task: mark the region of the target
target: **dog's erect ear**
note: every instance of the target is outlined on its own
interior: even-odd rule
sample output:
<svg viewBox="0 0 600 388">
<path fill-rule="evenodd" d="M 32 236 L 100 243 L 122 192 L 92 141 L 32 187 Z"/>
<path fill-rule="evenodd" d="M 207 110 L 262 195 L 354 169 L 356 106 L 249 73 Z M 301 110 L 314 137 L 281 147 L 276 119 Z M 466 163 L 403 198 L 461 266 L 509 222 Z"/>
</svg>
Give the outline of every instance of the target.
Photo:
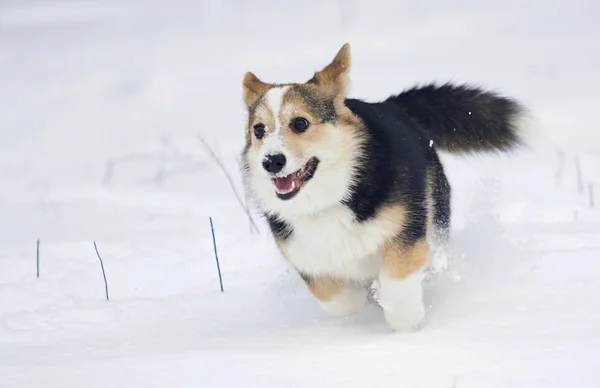
<svg viewBox="0 0 600 388">
<path fill-rule="evenodd" d="M 253 104 L 264 94 L 270 89 L 271 85 L 264 83 L 260 80 L 251 72 L 247 72 L 244 76 L 242 85 L 243 91 L 243 98 L 246 105 L 249 106 Z"/>
<path fill-rule="evenodd" d="M 333 97 L 344 98 L 346 95 L 349 83 L 349 73 L 351 62 L 350 44 L 346 43 L 341 48 L 331 63 L 321 70 L 315 73 L 312 79 L 307 82 L 311 83 L 323 88 L 325 92 L 329 94 Z"/>
</svg>

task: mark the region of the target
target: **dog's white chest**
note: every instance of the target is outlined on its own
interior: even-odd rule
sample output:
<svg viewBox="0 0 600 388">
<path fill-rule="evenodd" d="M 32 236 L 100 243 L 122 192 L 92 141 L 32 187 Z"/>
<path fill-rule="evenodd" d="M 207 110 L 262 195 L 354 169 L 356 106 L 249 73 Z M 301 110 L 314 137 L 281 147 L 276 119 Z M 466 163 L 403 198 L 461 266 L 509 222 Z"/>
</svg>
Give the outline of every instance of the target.
<svg viewBox="0 0 600 388">
<path fill-rule="evenodd" d="M 293 235 L 286 247 L 287 258 L 301 271 L 311 275 L 326 275 L 358 280 L 374 278 L 378 273 L 381 261 L 380 254 L 380 248 L 385 238 L 379 225 L 375 222 L 358 223 L 354 221 L 352 212 L 347 208 L 340 206 L 317 216 L 304 217 L 292 220 Z"/>
</svg>

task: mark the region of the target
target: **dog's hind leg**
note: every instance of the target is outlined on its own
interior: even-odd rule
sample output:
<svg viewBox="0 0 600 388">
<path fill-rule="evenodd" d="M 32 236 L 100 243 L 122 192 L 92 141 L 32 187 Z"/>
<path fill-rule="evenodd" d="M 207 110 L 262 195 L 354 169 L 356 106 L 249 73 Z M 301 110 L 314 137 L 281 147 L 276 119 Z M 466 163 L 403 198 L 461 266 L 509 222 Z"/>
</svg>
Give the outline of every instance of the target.
<svg viewBox="0 0 600 388">
<path fill-rule="evenodd" d="M 362 309 L 367 299 L 368 291 L 364 285 L 341 279 L 337 279 L 329 276 L 320 276 L 316 277 L 305 275 L 301 275 L 307 284 L 309 289 L 322 308 L 328 313 L 334 316 L 344 317 L 352 315 Z"/>
</svg>

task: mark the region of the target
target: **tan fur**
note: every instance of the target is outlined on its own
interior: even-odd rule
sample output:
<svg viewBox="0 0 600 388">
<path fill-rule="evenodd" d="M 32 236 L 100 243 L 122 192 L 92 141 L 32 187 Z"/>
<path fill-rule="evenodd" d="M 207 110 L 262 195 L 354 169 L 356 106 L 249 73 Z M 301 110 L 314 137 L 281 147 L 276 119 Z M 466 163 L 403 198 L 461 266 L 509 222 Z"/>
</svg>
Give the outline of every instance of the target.
<svg viewBox="0 0 600 388">
<path fill-rule="evenodd" d="M 382 272 L 391 278 L 396 279 L 403 279 L 423 268 L 427 264 L 429 247 L 426 239 L 422 239 L 409 246 L 405 246 L 398 242 L 391 242 L 386 245 L 382 252 Z"/>
<path fill-rule="evenodd" d="M 331 300 L 346 286 L 346 282 L 342 280 L 336 279 L 329 277 L 323 276 L 321 277 L 313 278 L 307 283 L 309 289 L 314 297 L 318 300 L 322 302 L 327 302 Z"/>
<path fill-rule="evenodd" d="M 349 74 L 351 57 L 349 44 L 345 44 L 339 51 L 331 63 L 325 67 L 320 71 L 316 72 L 312 80 L 305 84 L 300 85 L 315 87 L 322 93 L 330 98 L 341 99 L 342 102 L 347 93 L 349 82 Z M 256 75 L 251 72 L 246 72 L 243 78 L 242 86 L 243 96 L 243 100 L 248 108 L 254 104 L 275 85 L 271 83 L 266 83 L 260 80 Z M 299 84 L 283 84 L 293 86 Z M 342 103 L 341 108 L 345 108 Z"/>
<path fill-rule="evenodd" d="M 405 225 L 407 217 L 406 207 L 401 204 L 394 204 L 385 206 L 379 209 L 375 218 L 375 222 L 378 222 L 381 235 L 386 236 L 396 236 L 400 234 Z"/>
<path fill-rule="evenodd" d="M 257 104 L 254 110 L 252 117 L 250 117 L 248 129 L 252 132 L 252 128 L 257 124 L 264 124 L 267 129 L 266 134 L 264 138 L 260 140 L 253 136 L 252 136 L 252 144 L 259 144 L 267 138 L 272 132 L 275 127 L 275 123 L 273 113 L 268 108 L 264 102 Z"/>
<path fill-rule="evenodd" d="M 315 83 L 338 102 L 342 102 L 347 93 L 349 84 L 349 75 L 351 63 L 351 57 L 350 46 L 346 42 L 334 58 L 331 63 L 320 71 L 315 73 L 314 78 Z"/>
<path fill-rule="evenodd" d="M 346 107 L 343 112 L 335 112 L 338 116 L 343 113 L 346 119 L 342 121 L 345 125 L 338 125 L 335 130 L 330 123 L 322 123 L 317 116 L 313 114 L 308 106 L 298 96 L 294 96 L 293 89 L 283 101 L 283 113 L 281 119 L 283 123 L 291 122 L 294 117 L 302 117 L 308 120 L 310 124 L 309 130 L 301 134 L 297 134 L 290 130 L 284 131 L 282 134 L 283 141 L 287 148 L 295 155 L 300 157 L 310 155 L 310 149 L 316 146 L 334 150 L 340 154 L 354 154 L 360 146 L 360 135 L 361 123 L 359 119 L 350 112 Z"/>
<path fill-rule="evenodd" d="M 259 79 L 251 72 L 247 72 L 244 76 L 242 85 L 244 102 L 249 106 L 253 104 L 274 85 L 265 83 L 264 83 Z"/>
</svg>

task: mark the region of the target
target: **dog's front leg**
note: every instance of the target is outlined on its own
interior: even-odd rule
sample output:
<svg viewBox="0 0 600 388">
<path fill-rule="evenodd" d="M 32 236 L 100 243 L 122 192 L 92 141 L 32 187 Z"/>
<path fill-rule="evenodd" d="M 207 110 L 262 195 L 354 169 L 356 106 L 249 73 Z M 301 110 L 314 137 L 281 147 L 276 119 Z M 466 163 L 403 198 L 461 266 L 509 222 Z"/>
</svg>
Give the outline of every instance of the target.
<svg viewBox="0 0 600 388">
<path fill-rule="evenodd" d="M 424 237 L 409 245 L 399 242 L 391 242 L 383 249 L 382 256 L 383 260 L 379 280 L 380 285 L 379 302 L 384 311 L 385 319 L 391 328 L 398 331 L 410 330 L 416 328 L 425 316 L 422 287 L 423 271 L 428 259 L 428 245 Z"/>
<path fill-rule="evenodd" d="M 352 315 L 361 310 L 366 301 L 368 292 L 364 286 L 344 279 L 338 279 L 328 276 L 312 276 L 302 275 L 312 294 L 326 312 L 334 316 L 344 317 Z"/>
</svg>

